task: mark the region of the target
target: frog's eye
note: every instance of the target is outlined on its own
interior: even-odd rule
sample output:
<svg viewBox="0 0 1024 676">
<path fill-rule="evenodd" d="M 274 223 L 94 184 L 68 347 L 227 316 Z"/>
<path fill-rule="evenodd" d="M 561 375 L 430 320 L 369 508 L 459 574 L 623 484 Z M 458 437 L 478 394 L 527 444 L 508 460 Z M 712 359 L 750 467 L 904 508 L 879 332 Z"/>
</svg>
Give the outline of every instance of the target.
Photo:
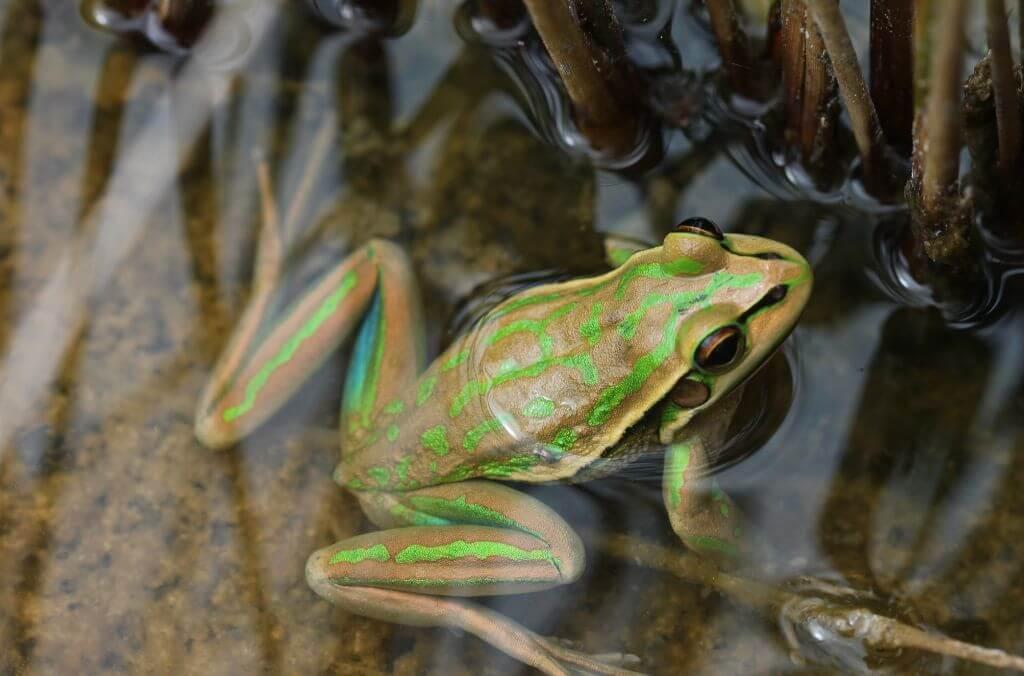
<svg viewBox="0 0 1024 676">
<path fill-rule="evenodd" d="M 706 218 L 698 217 L 694 217 L 685 220 L 678 224 L 675 229 L 678 232 L 691 233 L 711 237 L 717 240 L 724 240 L 724 235 L 719 227 L 714 223 Z"/>
<path fill-rule="evenodd" d="M 736 325 L 727 325 L 712 332 L 702 340 L 697 349 L 694 358 L 695 365 L 704 372 L 715 374 L 726 371 L 733 366 L 743 353 L 745 346 L 745 337 L 741 328 Z"/>
</svg>

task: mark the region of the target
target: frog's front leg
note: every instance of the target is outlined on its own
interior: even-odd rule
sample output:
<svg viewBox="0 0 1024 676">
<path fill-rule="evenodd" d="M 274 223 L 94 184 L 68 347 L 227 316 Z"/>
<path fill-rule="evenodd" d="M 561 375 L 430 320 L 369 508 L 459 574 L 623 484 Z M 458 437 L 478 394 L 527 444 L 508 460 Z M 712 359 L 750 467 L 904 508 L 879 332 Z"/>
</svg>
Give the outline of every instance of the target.
<svg viewBox="0 0 1024 676">
<path fill-rule="evenodd" d="M 732 564 L 741 553 L 743 542 L 741 528 L 742 516 L 733 501 L 706 474 L 712 463 L 709 450 L 720 446 L 742 396 L 742 386 L 715 404 L 712 408 L 698 415 L 683 428 L 683 434 L 667 446 L 663 479 L 663 497 L 672 528 L 689 549 L 725 564 Z"/>
<path fill-rule="evenodd" d="M 403 493 L 361 492 L 357 494 L 367 514 L 383 530 L 354 537 L 313 553 L 307 564 L 307 579 L 318 595 L 362 615 L 409 625 L 457 627 L 474 634 L 499 649 L 548 674 L 567 674 L 577 670 L 611 674 L 633 674 L 600 658 L 575 652 L 552 640 L 540 637 L 508 618 L 457 597 L 534 592 L 575 581 L 586 563 L 582 543 L 570 526 L 548 506 L 509 487 L 486 481 L 468 481 L 424 488 Z"/>
</svg>

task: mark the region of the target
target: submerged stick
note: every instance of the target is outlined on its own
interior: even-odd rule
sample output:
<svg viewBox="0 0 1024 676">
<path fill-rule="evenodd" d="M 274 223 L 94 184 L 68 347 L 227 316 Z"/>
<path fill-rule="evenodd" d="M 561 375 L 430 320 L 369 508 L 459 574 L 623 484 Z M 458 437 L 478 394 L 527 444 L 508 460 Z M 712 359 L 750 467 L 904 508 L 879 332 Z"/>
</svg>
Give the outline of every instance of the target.
<svg viewBox="0 0 1024 676">
<path fill-rule="evenodd" d="M 998 140 L 998 163 L 1004 179 L 1010 179 L 1020 157 L 1021 141 L 1021 112 L 1016 79 L 1014 75 L 1006 8 L 1003 0 L 986 0 L 987 37 L 991 54 L 991 78 L 994 97 Z"/>
<path fill-rule="evenodd" d="M 780 615 L 796 626 L 814 626 L 850 639 L 857 639 L 874 650 L 916 649 L 994 667 L 1024 671 L 1024 658 L 996 649 L 985 648 L 943 636 L 929 633 L 861 606 L 854 607 L 830 602 L 824 598 L 794 593 L 745 578 L 721 572 L 718 568 L 694 555 L 648 543 L 631 536 L 613 535 L 601 538 L 603 549 L 614 556 L 671 574 L 687 582 L 714 589 L 774 619 Z"/>
<path fill-rule="evenodd" d="M 853 133 L 864 167 L 865 182 L 869 185 L 880 186 L 883 179 L 881 175 L 885 137 L 858 63 L 856 54 L 839 7 L 837 0 L 817 0 L 809 3 L 808 8 L 817 26 L 829 55 L 840 93 L 846 105 Z"/>
<path fill-rule="evenodd" d="M 572 0 L 523 0 L 537 30 L 561 77 L 576 114 L 576 121 L 585 135 L 596 147 L 617 154 L 624 154 L 634 147 L 639 135 L 639 120 L 632 103 L 634 99 L 615 89 L 614 82 L 622 82 L 629 78 L 617 77 L 611 70 L 624 67 L 626 63 L 624 53 L 613 60 L 605 58 L 599 47 L 582 29 L 573 10 Z M 609 14 L 612 8 L 605 6 L 602 11 Z"/>
<path fill-rule="evenodd" d="M 964 23 L 966 12 L 966 0 L 945 0 L 937 21 L 933 58 L 930 69 L 931 88 L 925 115 L 925 131 L 928 147 L 924 154 L 922 172 L 922 190 L 923 206 L 930 211 L 937 211 L 940 203 L 957 184 L 959 175 L 959 157 L 961 145 L 961 127 L 959 98 L 963 57 L 966 46 Z"/>
</svg>

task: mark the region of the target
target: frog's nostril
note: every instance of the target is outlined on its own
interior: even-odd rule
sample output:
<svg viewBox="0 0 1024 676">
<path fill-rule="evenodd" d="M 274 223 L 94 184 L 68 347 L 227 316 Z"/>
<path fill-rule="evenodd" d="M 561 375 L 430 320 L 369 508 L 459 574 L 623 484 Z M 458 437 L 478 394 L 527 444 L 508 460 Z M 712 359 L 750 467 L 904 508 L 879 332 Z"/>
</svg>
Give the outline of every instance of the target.
<svg viewBox="0 0 1024 676">
<path fill-rule="evenodd" d="M 784 260 L 784 257 L 779 254 L 775 252 L 765 252 L 754 255 L 754 257 L 763 260 Z"/>
</svg>

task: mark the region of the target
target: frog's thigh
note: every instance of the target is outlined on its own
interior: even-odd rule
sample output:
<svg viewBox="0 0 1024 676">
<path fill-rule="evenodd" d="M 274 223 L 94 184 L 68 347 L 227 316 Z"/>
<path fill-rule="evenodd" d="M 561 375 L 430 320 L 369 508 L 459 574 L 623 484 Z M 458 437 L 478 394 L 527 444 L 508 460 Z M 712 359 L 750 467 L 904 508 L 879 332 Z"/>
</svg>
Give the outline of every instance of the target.
<svg viewBox="0 0 1024 676">
<path fill-rule="evenodd" d="M 253 300 L 219 360 L 201 398 L 196 417 L 196 435 L 206 446 L 219 447 L 229 445 L 248 434 L 273 414 L 290 398 L 351 332 L 367 308 L 381 306 L 378 317 L 396 314 L 393 301 L 376 302 L 379 278 L 386 275 L 390 281 L 384 288 L 401 299 L 415 292 L 405 255 L 396 245 L 375 239 L 354 252 L 326 274 L 278 317 L 270 316 L 269 290 L 266 282 L 257 285 Z M 411 358 L 408 365 L 397 369 L 392 360 L 372 361 L 372 369 L 362 369 L 366 373 L 392 374 L 416 368 L 416 358 Z M 400 349 L 416 339 L 395 337 Z M 257 329 L 271 323 L 274 328 L 263 336 Z M 414 323 L 418 323 L 418 312 L 405 313 Z M 276 274 L 264 273 L 265 277 L 276 279 Z M 272 271 L 274 264 L 262 264 Z M 277 257 L 261 255 L 262 259 Z"/>
<path fill-rule="evenodd" d="M 425 488 L 400 494 L 368 493 L 359 494 L 364 509 L 373 521 L 386 530 L 360 535 L 338 543 L 314 554 L 307 569 L 310 583 L 321 595 L 326 587 L 370 586 L 420 594 L 466 596 L 522 593 L 549 588 L 577 580 L 586 561 L 582 543 L 570 526 L 555 512 L 536 499 L 508 487 L 488 481 L 470 481 Z"/>
<path fill-rule="evenodd" d="M 411 264 L 402 248 L 387 241 L 376 240 L 371 244 L 377 269 L 376 289 L 359 331 L 348 367 L 343 398 L 341 421 L 343 436 L 368 429 L 379 408 L 403 394 L 422 369 L 425 347 L 421 303 Z"/>
<path fill-rule="evenodd" d="M 703 476 L 709 465 L 705 444 L 697 437 L 668 445 L 666 452 L 663 485 L 663 497 L 672 527 L 683 542 L 693 551 L 719 559 L 733 559 L 740 553 L 741 533 L 740 525 L 741 517 L 735 504 L 714 482 Z"/>
</svg>

